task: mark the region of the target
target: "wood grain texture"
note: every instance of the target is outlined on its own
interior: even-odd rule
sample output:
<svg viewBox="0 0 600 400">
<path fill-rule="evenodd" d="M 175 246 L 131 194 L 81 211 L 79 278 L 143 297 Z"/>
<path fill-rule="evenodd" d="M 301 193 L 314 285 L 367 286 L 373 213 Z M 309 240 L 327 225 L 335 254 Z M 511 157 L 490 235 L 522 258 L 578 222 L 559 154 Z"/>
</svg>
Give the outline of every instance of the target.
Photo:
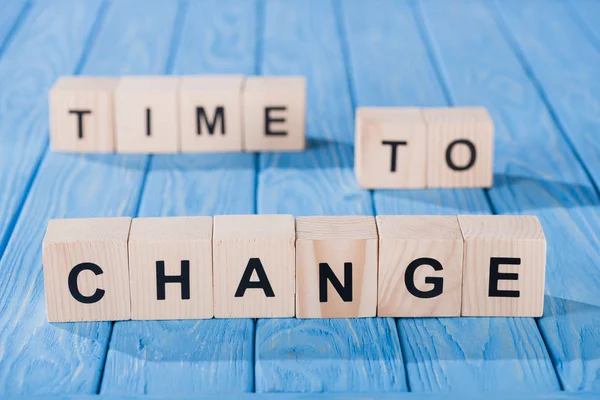
<svg viewBox="0 0 600 400">
<path fill-rule="evenodd" d="M 600 250 L 597 245 L 600 220 L 597 209 L 600 199 L 571 149 L 556 127 L 535 86 L 529 79 L 495 21 L 494 15 L 483 2 L 475 1 L 461 2 L 459 7 L 449 7 L 441 2 L 423 2 L 426 25 L 431 34 L 436 53 L 444 66 L 445 75 L 457 104 L 480 103 L 488 108 L 496 125 L 496 173 L 495 186 L 488 192 L 497 213 L 534 214 L 540 218 L 548 244 L 546 286 L 546 307 L 543 317 L 538 322 L 563 387 L 568 390 L 595 389 L 600 383 L 600 349 L 597 345 L 600 323 L 599 295 L 600 275 L 597 265 Z M 536 5 L 532 1 L 522 8 L 514 3 L 512 9 L 525 11 Z M 479 56 L 468 61 L 457 55 L 476 52 Z M 521 25 L 538 25 L 520 17 Z M 543 13 L 540 6 L 535 14 L 534 21 Z M 517 19 L 519 12 L 510 13 Z M 539 19 L 541 24 L 550 19 Z"/>
<path fill-rule="evenodd" d="M 373 214 L 370 193 L 359 189 L 352 170 L 353 114 L 332 2 L 316 0 L 300 2 L 286 1 L 266 2 L 265 24 L 260 72 L 269 75 L 305 74 L 307 79 L 307 150 L 301 153 L 268 153 L 260 155 L 260 171 L 258 179 L 258 211 L 262 213 L 277 213 L 288 212 L 297 215 L 334 215 Z M 305 320 L 258 320 L 255 376 L 257 392 L 286 391 L 396 391 L 407 390 L 403 362 L 394 323 L 389 319 Z M 288 351 L 280 351 L 275 342 L 287 343 Z M 313 343 L 322 343 L 317 348 Z"/>
<path fill-rule="evenodd" d="M 26 15 L 29 10 L 30 6 L 29 2 L 26 0 L 16 0 L 12 1 L 3 2 L 2 9 L 2 13 L 0 16 L 0 57 L 3 51 L 9 44 L 16 30 L 18 30 L 20 23 Z"/>
<path fill-rule="evenodd" d="M 101 393 L 134 395 L 145 394 L 169 396 L 219 392 L 236 393 L 252 391 L 254 384 L 254 320 L 238 320 L 172 321 L 168 323 L 148 321 L 117 323 L 113 334 L 113 346 L 109 351 Z M 255 208 L 255 182 L 254 155 L 241 153 L 217 154 L 154 156 L 151 161 L 139 210 L 141 216 L 209 215 L 226 213 L 251 214 Z M 250 74 L 254 72 L 256 53 L 256 5 L 254 1 L 247 2 L 210 0 L 188 2 L 178 44 L 174 55 L 172 73 L 177 74 Z M 128 343 L 127 351 L 121 351 L 117 343 Z M 138 343 L 153 343 L 146 352 Z M 165 353 L 172 362 L 163 362 Z M 195 341 L 196 337 L 204 339 Z"/>
<path fill-rule="evenodd" d="M 557 379 L 540 334 L 533 319 L 522 320 L 491 318 L 446 318 L 442 320 L 434 319 L 399 319 L 398 325 L 406 366 L 408 382 L 412 392 L 457 390 L 461 392 L 494 391 L 529 391 L 558 389 Z M 340 14 L 345 34 L 351 83 L 357 106 L 447 106 L 452 99 L 443 81 L 438 80 L 437 65 L 432 63 L 422 36 L 422 28 L 408 1 L 378 0 L 367 5 L 358 1 L 346 1 L 341 4 Z M 374 191 L 375 211 L 379 214 L 432 214 L 491 213 L 483 191 L 479 189 L 445 190 L 430 189 L 426 191 Z M 450 24 L 455 19 L 449 18 L 443 22 Z"/>
<path fill-rule="evenodd" d="M 40 167 L 0 264 L 1 275 L 0 320 L 0 392 L 5 394 L 74 393 L 93 393 L 97 391 L 111 328 L 111 323 L 51 324 L 46 323 L 40 250 L 45 226 L 50 218 L 70 217 L 119 216 L 134 213 L 145 162 L 143 157 L 89 156 L 47 153 Z M 35 130 L 30 133 L 2 127 L 2 146 L 31 138 L 26 154 L 36 155 L 37 141 L 45 143 L 47 115 L 42 107 L 31 103 L 35 98 L 46 104 L 48 88 L 57 73 L 71 73 L 86 36 L 98 12 L 99 3 L 43 2 L 34 4 L 25 24 L 23 34 L 15 37 L 12 45 L 22 44 L 12 65 L 0 68 L 2 81 L 30 85 L 32 94 L 25 95 L 24 88 L 16 87 L 3 93 L 17 93 L 18 102 L 2 102 L 6 105 L 24 105 L 20 112 L 19 127 Z M 86 60 L 83 72 L 98 75 L 114 75 L 126 70 L 141 73 L 158 73 L 164 65 L 169 42 L 175 7 L 165 2 L 149 2 L 141 9 L 131 1 L 112 3 L 104 16 L 102 27 Z M 13 146 L 11 156 L 23 159 L 13 166 L 22 174 L 29 170 L 26 165 L 32 161 L 22 156 L 24 150 Z M 14 79 L 10 71 L 18 71 L 24 79 Z M 165 20 L 152 19 L 156 13 L 163 13 Z M 26 114 L 37 109 L 44 117 Z"/>
</svg>

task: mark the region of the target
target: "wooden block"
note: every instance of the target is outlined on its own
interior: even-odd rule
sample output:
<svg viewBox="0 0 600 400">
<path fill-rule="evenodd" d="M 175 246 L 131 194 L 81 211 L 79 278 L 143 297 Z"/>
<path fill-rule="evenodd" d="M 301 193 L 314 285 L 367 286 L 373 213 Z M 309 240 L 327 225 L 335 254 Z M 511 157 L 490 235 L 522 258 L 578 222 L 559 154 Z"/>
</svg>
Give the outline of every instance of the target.
<svg viewBox="0 0 600 400">
<path fill-rule="evenodd" d="M 180 102 L 181 152 L 209 152 L 242 151 L 242 89 L 244 80 L 243 76 L 233 75 L 231 76 L 186 76 L 181 79 Z"/>
<path fill-rule="evenodd" d="M 457 217 L 453 216 L 376 216 L 379 235 L 379 274 L 378 297 L 378 317 L 420 317 L 443 316 L 461 316 L 461 293 L 463 250 L 463 240 Z"/>
<path fill-rule="evenodd" d="M 180 150 L 179 129 L 179 86 L 180 78 L 172 76 L 130 76 L 122 78 L 115 92 L 116 122 L 116 147 L 118 152 L 125 153 L 175 153 Z"/>
<path fill-rule="evenodd" d="M 137 218 L 133 220 L 129 242 L 129 267 L 131 295 L 131 320 L 200 319 L 213 317 L 212 242 L 212 217 L 192 217 Z"/>
<path fill-rule="evenodd" d="M 244 148 L 249 151 L 299 151 L 305 148 L 306 91 L 306 81 L 304 77 L 258 77 L 247 77 L 244 87 Z"/>
<path fill-rule="evenodd" d="M 355 169 L 358 182 L 361 187 L 370 189 L 381 188 L 395 189 L 412 188 L 424 188 L 426 184 L 427 155 L 426 148 L 426 126 L 420 110 L 416 108 L 386 108 L 364 107 L 356 109 L 355 142 Z"/>
<path fill-rule="evenodd" d="M 366 216 L 319 216 L 315 217 L 298 217 L 296 221 L 297 236 L 296 247 L 296 280 L 297 284 L 296 313 L 297 318 L 335 318 L 372 317 L 376 316 L 377 292 L 377 231 L 374 217 Z"/>
<path fill-rule="evenodd" d="M 128 265 L 128 240 L 131 218 L 122 217 L 118 218 L 60 219 L 49 221 L 43 245 L 44 284 L 46 293 L 47 316 L 50 322 L 124 320 L 130 319 L 130 299 Z"/>
<path fill-rule="evenodd" d="M 214 314 L 216 318 L 267 317 L 293 317 L 295 296 L 295 239 L 294 218 L 290 215 L 219 215 L 214 217 L 213 254 L 214 296 Z"/>
<path fill-rule="evenodd" d="M 114 110 L 114 93 L 119 80 L 115 78 L 68 76 L 60 78 L 51 89 L 49 98 L 50 122 L 50 143 L 53 151 L 110 153 L 115 151 Z"/>
<path fill-rule="evenodd" d="M 460 215 L 458 219 L 465 240 L 464 249 L 462 311 L 462 316 L 507 316 L 540 317 L 543 312 L 546 254 L 546 241 L 541 224 L 536 216 L 466 216 Z"/>
<path fill-rule="evenodd" d="M 427 186 L 432 188 L 449 187 L 491 187 L 493 183 L 493 162 L 494 128 L 493 121 L 485 108 L 478 107 L 472 108 L 435 108 L 423 109 L 423 115 L 428 127 L 428 169 Z"/>
</svg>

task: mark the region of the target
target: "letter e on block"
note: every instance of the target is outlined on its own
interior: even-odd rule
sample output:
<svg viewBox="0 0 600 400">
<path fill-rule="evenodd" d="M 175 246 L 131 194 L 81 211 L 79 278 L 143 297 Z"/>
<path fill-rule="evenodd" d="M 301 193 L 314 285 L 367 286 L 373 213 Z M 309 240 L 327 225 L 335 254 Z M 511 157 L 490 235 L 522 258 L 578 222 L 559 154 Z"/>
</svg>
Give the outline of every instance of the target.
<svg viewBox="0 0 600 400">
<path fill-rule="evenodd" d="M 426 126 L 420 110 L 416 108 L 381 108 L 363 107 L 356 110 L 355 140 L 355 169 L 358 182 L 362 188 L 379 189 L 425 188 L 426 183 L 427 154 L 426 149 L 427 137 Z"/>
<path fill-rule="evenodd" d="M 464 247 L 462 316 L 495 316 L 540 317 L 543 313 L 546 254 L 546 241 L 541 224 L 536 216 L 466 216 L 462 215 L 458 217 L 465 242 Z"/>
<path fill-rule="evenodd" d="M 446 188 L 491 187 L 493 183 L 493 163 L 494 129 L 493 121 L 484 107 L 468 108 L 456 107 L 458 108 L 435 108 L 423 109 L 423 115 L 428 127 L 428 169 L 427 186 L 431 188 Z"/>
<path fill-rule="evenodd" d="M 246 78 L 244 89 L 244 148 L 249 151 L 300 151 L 305 149 L 306 90 L 306 81 L 304 77 L 266 77 L 259 76 Z"/>
<path fill-rule="evenodd" d="M 366 216 L 317 216 L 313 217 L 298 217 L 296 223 L 297 230 L 296 253 L 296 280 L 297 284 L 296 313 L 297 318 L 335 318 L 372 317 L 376 316 L 377 292 L 377 230 L 374 217 Z"/>
<path fill-rule="evenodd" d="M 49 222 L 43 244 L 44 281 L 48 321 L 53 322 L 95 321 L 126 320 L 130 318 L 130 297 L 128 267 L 128 241 L 131 219 L 124 217 L 114 218 L 71 219 L 56 219 Z"/>
<path fill-rule="evenodd" d="M 216 215 L 214 219 L 213 250 L 214 296 L 214 315 L 218 318 L 249 318 L 294 317 L 295 285 L 295 234 L 294 219 L 292 215 Z"/>
<path fill-rule="evenodd" d="M 379 236 L 379 268 L 378 317 L 413 317 L 460 316 L 463 250 L 463 240 L 457 217 L 453 216 L 377 216 L 377 221 Z"/>
<path fill-rule="evenodd" d="M 103 153 L 115 152 L 114 92 L 119 80 L 115 78 L 69 76 L 60 78 L 51 89 L 49 98 L 50 122 L 50 142 L 53 151 Z"/>
<path fill-rule="evenodd" d="M 131 285 L 131 320 L 141 320 L 194 319 L 213 318 L 212 248 L 212 216 L 191 217 L 135 218 L 132 223 L 129 245 L 129 269 Z"/>
</svg>

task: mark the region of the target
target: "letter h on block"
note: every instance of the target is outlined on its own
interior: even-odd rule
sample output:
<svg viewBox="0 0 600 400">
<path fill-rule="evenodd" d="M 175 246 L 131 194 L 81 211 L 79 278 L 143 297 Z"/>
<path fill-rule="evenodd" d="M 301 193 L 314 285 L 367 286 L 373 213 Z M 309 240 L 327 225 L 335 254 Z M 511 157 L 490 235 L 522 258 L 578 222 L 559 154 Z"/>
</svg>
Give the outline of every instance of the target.
<svg viewBox="0 0 600 400">
<path fill-rule="evenodd" d="M 117 218 L 71 219 L 53 220 L 49 222 L 43 245 L 44 284 L 46 293 L 46 301 L 48 320 L 54 322 L 125 320 L 130 319 L 130 298 L 127 250 L 131 218 Z"/>
</svg>

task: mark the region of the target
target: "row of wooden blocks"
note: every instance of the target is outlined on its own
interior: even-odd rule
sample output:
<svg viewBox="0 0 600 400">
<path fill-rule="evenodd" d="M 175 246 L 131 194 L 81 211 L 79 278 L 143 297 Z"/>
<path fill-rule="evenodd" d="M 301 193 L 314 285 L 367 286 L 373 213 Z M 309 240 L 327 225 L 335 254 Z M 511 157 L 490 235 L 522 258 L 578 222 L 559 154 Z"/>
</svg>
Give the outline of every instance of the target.
<svg viewBox="0 0 600 400">
<path fill-rule="evenodd" d="M 393 107 L 364 107 L 356 110 L 355 141 L 355 171 L 360 186 L 368 189 L 442 188 L 491 187 L 493 182 L 494 124 L 486 109 L 479 107 L 423 108 Z"/>
<path fill-rule="evenodd" d="M 52 150 L 59 151 L 107 153 L 111 152 L 134 153 L 221 152 L 248 151 L 292 151 L 303 150 L 305 146 L 305 110 L 306 94 L 305 77 L 182 76 L 131 76 L 119 77 L 61 77 L 50 91 L 50 133 Z"/>
<path fill-rule="evenodd" d="M 289 215 L 221 215 L 213 217 L 109 218 L 50 220 L 43 245 L 44 280 L 49 321 L 135 320 L 268 317 L 327 318 L 348 317 L 512 316 L 541 316 L 543 311 L 546 249 L 545 237 L 538 219 L 532 216 L 337 216 L 295 217 Z"/>
</svg>

